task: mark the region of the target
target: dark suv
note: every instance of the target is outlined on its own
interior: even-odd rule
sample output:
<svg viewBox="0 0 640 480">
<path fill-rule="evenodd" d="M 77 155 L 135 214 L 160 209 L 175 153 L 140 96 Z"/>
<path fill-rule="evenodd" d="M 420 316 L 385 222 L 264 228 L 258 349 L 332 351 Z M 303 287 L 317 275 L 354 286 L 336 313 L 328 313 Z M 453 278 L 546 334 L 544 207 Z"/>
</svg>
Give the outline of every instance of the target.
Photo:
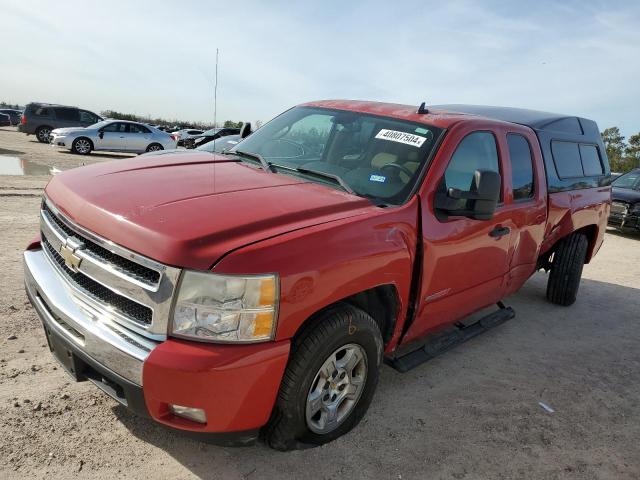
<svg viewBox="0 0 640 480">
<path fill-rule="evenodd" d="M 104 119 L 90 111 L 68 106 L 42 103 L 30 103 L 25 108 L 18 130 L 28 135 L 35 134 L 40 142 L 45 143 L 49 143 L 49 136 L 52 130 L 57 128 L 76 127 L 85 127 L 96 123 Z"/>
</svg>

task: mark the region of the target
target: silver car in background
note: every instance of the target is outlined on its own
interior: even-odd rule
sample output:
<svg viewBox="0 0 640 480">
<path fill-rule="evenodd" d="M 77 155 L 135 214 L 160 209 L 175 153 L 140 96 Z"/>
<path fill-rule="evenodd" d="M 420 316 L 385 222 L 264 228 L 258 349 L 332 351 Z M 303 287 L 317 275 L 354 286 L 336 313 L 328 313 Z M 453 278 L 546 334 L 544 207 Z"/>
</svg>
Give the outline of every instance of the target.
<svg viewBox="0 0 640 480">
<path fill-rule="evenodd" d="M 136 122 L 120 120 L 104 120 L 88 127 L 82 128 L 64 128 L 52 130 L 49 138 L 52 146 L 68 149 L 75 153 L 85 155 L 93 151 L 108 151 L 134 153 L 139 153 L 171 149 L 175 149 L 177 145 L 176 137 L 148 125 Z"/>
</svg>

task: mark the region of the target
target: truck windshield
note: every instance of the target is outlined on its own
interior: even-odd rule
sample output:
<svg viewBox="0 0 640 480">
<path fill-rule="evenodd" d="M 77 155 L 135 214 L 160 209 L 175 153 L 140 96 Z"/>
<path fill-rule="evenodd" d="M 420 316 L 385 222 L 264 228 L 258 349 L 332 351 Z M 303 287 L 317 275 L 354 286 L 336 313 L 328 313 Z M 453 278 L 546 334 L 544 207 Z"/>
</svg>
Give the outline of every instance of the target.
<svg viewBox="0 0 640 480">
<path fill-rule="evenodd" d="M 256 154 L 271 164 L 274 172 L 301 176 L 310 181 L 338 187 L 362 196 L 380 200 L 389 204 L 400 204 L 405 202 L 412 190 L 441 130 L 432 126 L 354 112 L 311 107 L 296 107 L 280 115 L 245 139 L 239 148 L 242 152 Z"/>
</svg>

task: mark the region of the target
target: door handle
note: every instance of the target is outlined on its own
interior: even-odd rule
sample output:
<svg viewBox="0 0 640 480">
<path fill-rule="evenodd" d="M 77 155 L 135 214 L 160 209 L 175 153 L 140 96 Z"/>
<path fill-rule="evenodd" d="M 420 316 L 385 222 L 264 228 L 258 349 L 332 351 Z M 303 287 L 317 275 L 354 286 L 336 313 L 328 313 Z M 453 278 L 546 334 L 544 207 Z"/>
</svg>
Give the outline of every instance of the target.
<svg viewBox="0 0 640 480">
<path fill-rule="evenodd" d="M 510 233 L 510 229 L 507 227 L 496 226 L 493 230 L 489 232 L 489 235 L 494 238 L 498 238 L 508 234 Z"/>
</svg>

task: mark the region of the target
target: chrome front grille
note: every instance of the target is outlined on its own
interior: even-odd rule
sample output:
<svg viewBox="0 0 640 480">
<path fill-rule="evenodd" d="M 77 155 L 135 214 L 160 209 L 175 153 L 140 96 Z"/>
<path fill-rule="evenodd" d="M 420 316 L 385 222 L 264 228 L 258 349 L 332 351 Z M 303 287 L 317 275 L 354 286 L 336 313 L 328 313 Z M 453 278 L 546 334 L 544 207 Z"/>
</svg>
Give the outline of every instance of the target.
<svg viewBox="0 0 640 480">
<path fill-rule="evenodd" d="M 75 299 L 97 318 L 104 317 L 151 338 L 162 339 L 166 337 L 169 312 L 174 291 L 180 272 L 177 268 L 169 267 L 113 243 L 75 224 L 61 213 L 46 197 L 41 210 L 41 230 L 43 251 L 62 279 L 71 287 Z"/>
<path fill-rule="evenodd" d="M 160 279 L 160 272 L 144 266 L 113 253 L 88 239 L 89 238 L 81 238 L 84 245 L 84 252 L 91 255 L 97 260 L 110 265 L 115 269 L 124 275 L 138 281 L 143 282 L 151 286 L 157 286 Z M 79 234 L 67 226 L 58 216 L 54 214 L 45 202 L 43 205 L 43 213 L 47 215 L 55 224 L 55 225 L 69 237 L 76 236 Z"/>
<path fill-rule="evenodd" d="M 111 306 L 116 312 L 129 318 L 130 320 L 138 322 L 144 325 L 150 325 L 152 320 L 152 310 L 147 306 L 142 305 L 118 294 L 81 273 L 79 271 L 75 272 L 65 265 L 65 259 L 54 248 L 43 235 L 42 244 L 48 255 L 59 267 L 69 281 L 75 284 L 82 293 L 90 297 L 95 301 Z"/>
</svg>

